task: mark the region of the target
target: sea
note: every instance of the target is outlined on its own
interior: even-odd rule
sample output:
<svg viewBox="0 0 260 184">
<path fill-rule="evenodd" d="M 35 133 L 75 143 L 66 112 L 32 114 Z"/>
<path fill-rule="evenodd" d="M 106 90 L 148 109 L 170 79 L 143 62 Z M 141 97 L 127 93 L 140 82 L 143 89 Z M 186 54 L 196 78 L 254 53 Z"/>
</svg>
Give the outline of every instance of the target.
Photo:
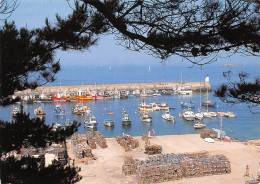
<svg viewBox="0 0 260 184">
<path fill-rule="evenodd" d="M 227 136 L 243 141 L 254 139 L 260 139 L 260 106 L 254 107 L 250 103 L 230 104 L 225 103 L 218 98 L 214 96 L 214 90 L 224 83 L 239 81 L 238 74 L 243 71 L 249 74 L 248 80 L 254 80 L 255 77 L 259 77 L 260 72 L 260 68 L 255 65 L 244 65 L 236 67 L 224 67 L 217 65 L 206 65 L 202 67 L 196 66 L 191 67 L 185 66 L 176 66 L 164 64 L 154 65 L 132 65 L 107 65 L 85 66 L 62 66 L 61 70 L 56 76 L 56 81 L 45 85 L 46 86 L 58 86 L 108 84 L 122 84 L 142 83 L 165 82 L 203 82 L 208 74 L 210 78 L 210 83 L 213 90 L 210 94 L 210 100 L 217 103 L 217 108 L 209 108 L 209 111 L 221 112 L 232 111 L 237 115 L 236 118 L 231 118 L 223 117 L 222 122 L 222 126 Z M 64 123 L 67 119 L 70 121 L 78 121 L 82 124 L 77 133 L 84 134 L 88 131 L 99 131 L 106 137 L 111 138 L 116 136 L 120 136 L 124 133 L 134 136 L 142 136 L 142 134 L 147 134 L 149 130 L 155 129 L 156 135 L 169 135 L 192 134 L 200 133 L 202 130 L 194 129 L 194 122 L 190 122 L 178 117 L 178 114 L 183 112 L 184 109 L 180 106 L 180 102 L 192 102 L 196 104 L 193 111 L 197 113 L 198 109 L 204 110 L 199 104 L 205 100 L 205 93 L 196 92 L 191 95 L 166 95 L 142 98 L 138 97 L 130 97 L 127 99 L 101 100 L 90 100 L 83 103 L 91 108 L 91 114 L 82 116 L 72 114 L 70 108 L 77 104 L 74 102 L 46 103 L 24 104 L 24 111 L 30 114 L 34 118 L 33 110 L 40 106 L 46 111 L 46 116 L 45 120 L 46 124 L 57 123 Z M 152 118 L 152 123 L 141 122 L 138 110 L 138 104 L 144 100 L 148 103 L 156 102 L 157 103 L 165 102 L 171 107 L 175 108 L 170 110 L 170 114 L 176 116 L 175 123 L 168 122 L 162 119 L 163 110 L 149 113 Z M 11 105 L 4 107 L 0 107 L 0 119 L 6 121 L 12 121 L 11 112 L 12 108 L 20 105 Z M 216 128 L 220 129 L 221 117 L 205 118 L 201 121 L 206 124 L 208 129 Z M 84 128 L 83 124 L 92 114 L 97 118 L 98 124 L 97 129 L 92 130 Z M 61 105 L 66 111 L 66 117 L 61 117 L 55 116 L 53 112 L 56 105 Z M 127 112 L 132 120 L 132 126 L 122 126 L 123 111 Z M 111 119 L 115 121 L 115 127 L 106 127 L 103 123 L 105 119 Z M 231 71 L 231 82 L 223 76 L 223 72 Z M 114 112 L 114 115 L 108 115 L 108 112 Z"/>
</svg>

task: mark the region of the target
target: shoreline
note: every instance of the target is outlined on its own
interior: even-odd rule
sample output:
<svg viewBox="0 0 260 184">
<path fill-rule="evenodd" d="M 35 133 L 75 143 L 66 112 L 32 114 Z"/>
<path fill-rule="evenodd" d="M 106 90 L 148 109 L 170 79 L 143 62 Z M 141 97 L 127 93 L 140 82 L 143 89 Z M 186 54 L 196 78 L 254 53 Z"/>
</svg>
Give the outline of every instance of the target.
<svg viewBox="0 0 260 184">
<path fill-rule="evenodd" d="M 252 141 L 244 143 L 240 142 L 229 142 L 215 141 L 215 143 L 207 143 L 202 139 L 200 138 L 199 134 L 185 134 L 183 135 L 173 135 L 153 136 L 150 140 L 151 144 L 162 145 L 162 153 L 186 153 L 203 151 L 207 151 L 211 155 L 223 154 L 228 158 L 231 164 L 231 174 L 215 175 L 184 179 L 166 182 L 163 183 L 189 184 L 190 183 L 210 183 L 226 183 L 243 184 L 248 180 L 252 180 L 256 175 L 259 168 L 260 170 L 260 146 L 253 145 L 253 143 L 258 141 Z M 96 149 L 92 149 L 92 152 L 97 160 L 88 160 L 87 163 L 76 159 L 75 165 L 81 167 L 80 174 L 84 177 L 79 183 L 121 183 L 136 183 L 136 175 L 126 176 L 121 172 L 125 156 L 131 156 L 135 159 L 143 160 L 149 156 L 144 153 L 144 141 L 142 141 L 142 137 L 138 136 L 133 138 L 139 141 L 140 146 L 130 151 L 125 152 L 122 146 L 119 145 L 114 138 L 106 138 L 108 147 L 106 148 L 97 147 Z M 70 140 L 67 140 L 68 153 L 70 158 L 75 159 L 75 157 L 72 153 Z M 250 177 L 244 177 L 246 165 L 250 165 Z"/>
</svg>

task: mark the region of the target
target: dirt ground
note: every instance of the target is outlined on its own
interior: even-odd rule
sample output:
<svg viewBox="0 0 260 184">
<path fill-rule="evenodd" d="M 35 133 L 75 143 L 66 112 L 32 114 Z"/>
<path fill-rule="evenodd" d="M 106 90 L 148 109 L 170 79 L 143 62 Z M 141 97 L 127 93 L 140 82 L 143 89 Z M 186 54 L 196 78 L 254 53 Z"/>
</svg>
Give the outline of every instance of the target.
<svg viewBox="0 0 260 184">
<path fill-rule="evenodd" d="M 161 145 L 163 150 L 162 153 L 175 153 L 194 152 L 206 150 L 211 154 L 223 154 L 231 161 L 231 174 L 216 175 L 185 179 L 167 182 L 163 182 L 166 184 L 220 184 L 243 184 L 247 181 L 257 177 L 257 173 L 260 168 L 260 146 L 251 143 L 229 142 L 215 141 L 215 143 L 208 143 L 200 138 L 199 134 L 191 134 L 187 135 L 178 135 L 156 136 L 152 137 L 150 141 L 153 144 Z M 89 160 L 87 163 L 82 160 L 75 160 L 75 165 L 81 167 L 80 175 L 83 177 L 79 184 L 104 184 L 102 183 L 111 184 L 132 184 L 136 183 L 136 176 L 125 176 L 122 172 L 122 167 L 125 156 L 133 156 L 134 159 L 144 159 L 148 157 L 144 152 L 144 141 L 142 141 L 141 137 L 135 137 L 135 139 L 139 140 L 140 146 L 133 150 L 127 152 L 116 142 L 115 138 L 106 138 L 108 147 L 103 149 L 98 146 L 97 149 L 93 149 L 92 152 L 96 158 L 96 160 Z M 73 159 L 75 159 L 70 146 L 70 140 L 67 144 L 69 156 Z M 250 177 L 244 177 L 246 169 L 246 165 L 250 165 Z"/>
</svg>

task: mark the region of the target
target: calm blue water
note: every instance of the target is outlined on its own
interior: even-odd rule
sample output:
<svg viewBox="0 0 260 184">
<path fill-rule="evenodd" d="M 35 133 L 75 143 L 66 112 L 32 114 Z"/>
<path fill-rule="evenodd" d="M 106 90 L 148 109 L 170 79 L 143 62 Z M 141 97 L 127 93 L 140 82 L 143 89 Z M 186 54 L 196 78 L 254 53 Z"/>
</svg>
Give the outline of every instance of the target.
<svg viewBox="0 0 260 184">
<path fill-rule="evenodd" d="M 140 98 L 119 99 L 96 101 L 88 101 L 84 104 L 89 105 L 98 122 L 98 130 L 102 132 L 105 137 L 114 137 L 120 135 L 124 132 L 133 136 L 140 136 L 145 133 L 150 129 L 154 129 L 157 135 L 192 134 L 200 132 L 202 130 L 195 130 L 192 122 L 188 122 L 177 116 L 184 110 L 180 107 L 180 102 L 184 101 L 186 102 L 193 101 L 196 105 L 195 111 L 199 108 L 200 98 L 200 94 L 198 93 L 191 96 L 166 95 L 168 96 L 150 97 L 145 98 L 147 103 L 156 102 L 160 103 L 164 101 L 171 107 L 176 107 L 176 109 L 171 109 L 170 113 L 176 117 L 176 124 L 169 123 L 161 119 L 162 111 L 149 113 L 153 120 L 151 124 L 140 122 L 140 116 L 138 112 L 138 104 L 144 99 Z M 206 74 L 209 74 L 212 87 L 215 88 L 220 84 L 227 81 L 222 76 L 222 72 L 229 70 L 226 68 L 221 68 L 214 66 L 208 66 L 201 69 L 197 67 L 191 68 L 185 68 L 174 66 L 165 66 L 151 66 L 151 71 L 148 73 L 148 66 L 130 66 L 126 67 L 120 66 L 112 66 L 111 70 L 108 70 L 109 66 L 75 67 L 71 67 L 63 68 L 61 73 L 58 74 L 56 83 L 48 84 L 50 86 L 59 85 L 59 81 L 63 85 L 99 84 L 120 83 L 160 82 L 180 81 L 182 72 L 182 80 L 192 82 L 204 81 Z M 223 129 L 228 136 L 239 138 L 243 140 L 245 137 L 249 139 L 260 139 L 260 114 L 252 114 L 246 104 L 229 105 L 222 102 L 217 98 L 214 98 L 211 93 L 211 99 L 217 102 L 218 107 L 210 109 L 212 111 L 234 111 L 237 115 L 235 119 L 227 118 L 223 118 Z M 30 104 L 24 105 L 25 112 L 29 112 L 32 118 L 34 116 L 33 111 L 37 106 L 42 106 L 47 114 L 45 123 L 49 124 L 52 122 L 64 123 L 66 118 L 56 117 L 55 115 L 51 115 L 56 103 L 45 103 L 40 104 Z M 60 104 L 67 110 L 67 118 L 83 123 L 84 119 L 88 119 L 88 116 L 73 115 L 70 110 L 76 103 L 69 102 Z M 251 78 L 259 74 L 260 68 L 251 66 L 243 68 L 231 68 L 233 74 L 237 74 L 241 70 L 246 71 L 251 74 Z M 12 105 L 5 107 L 0 107 L 0 119 L 10 121 Z M 220 128 L 220 117 L 209 119 L 204 119 L 203 122 L 207 124 L 207 128 Z M 127 127 L 121 125 L 121 120 L 123 116 L 122 111 L 126 110 L 132 120 L 132 125 Z M 112 119 L 116 121 L 116 126 L 113 128 L 105 127 L 102 122 L 106 119 Z M 87 130 L 81 126 L 78 133 L 85 133 Z M 107 115 L 110 111 L 114 112 L 114 115 Z M 103 111 L 106 107 L 107 112 Z M 259 108 L 255 110 L 260 112 Z M 233 133 L 230 135 L 231 129 Z M 203 100 L 203 94 L 201 94 Z"/>
</svg>

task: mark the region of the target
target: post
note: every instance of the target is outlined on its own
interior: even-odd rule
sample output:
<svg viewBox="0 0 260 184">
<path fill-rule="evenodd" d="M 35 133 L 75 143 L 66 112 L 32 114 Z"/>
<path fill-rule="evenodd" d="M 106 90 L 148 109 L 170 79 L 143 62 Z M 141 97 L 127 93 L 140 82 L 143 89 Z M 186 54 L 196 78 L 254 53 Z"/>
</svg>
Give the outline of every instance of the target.
<svg viewBox="0 0 260 184">
<path fill-rule="evenodd" d="M 222 140 L 222 118 L 223 116 L 221 114 L 220 118 L 221 116 L 220 129 L 220 136 Z"/>
</svg>

